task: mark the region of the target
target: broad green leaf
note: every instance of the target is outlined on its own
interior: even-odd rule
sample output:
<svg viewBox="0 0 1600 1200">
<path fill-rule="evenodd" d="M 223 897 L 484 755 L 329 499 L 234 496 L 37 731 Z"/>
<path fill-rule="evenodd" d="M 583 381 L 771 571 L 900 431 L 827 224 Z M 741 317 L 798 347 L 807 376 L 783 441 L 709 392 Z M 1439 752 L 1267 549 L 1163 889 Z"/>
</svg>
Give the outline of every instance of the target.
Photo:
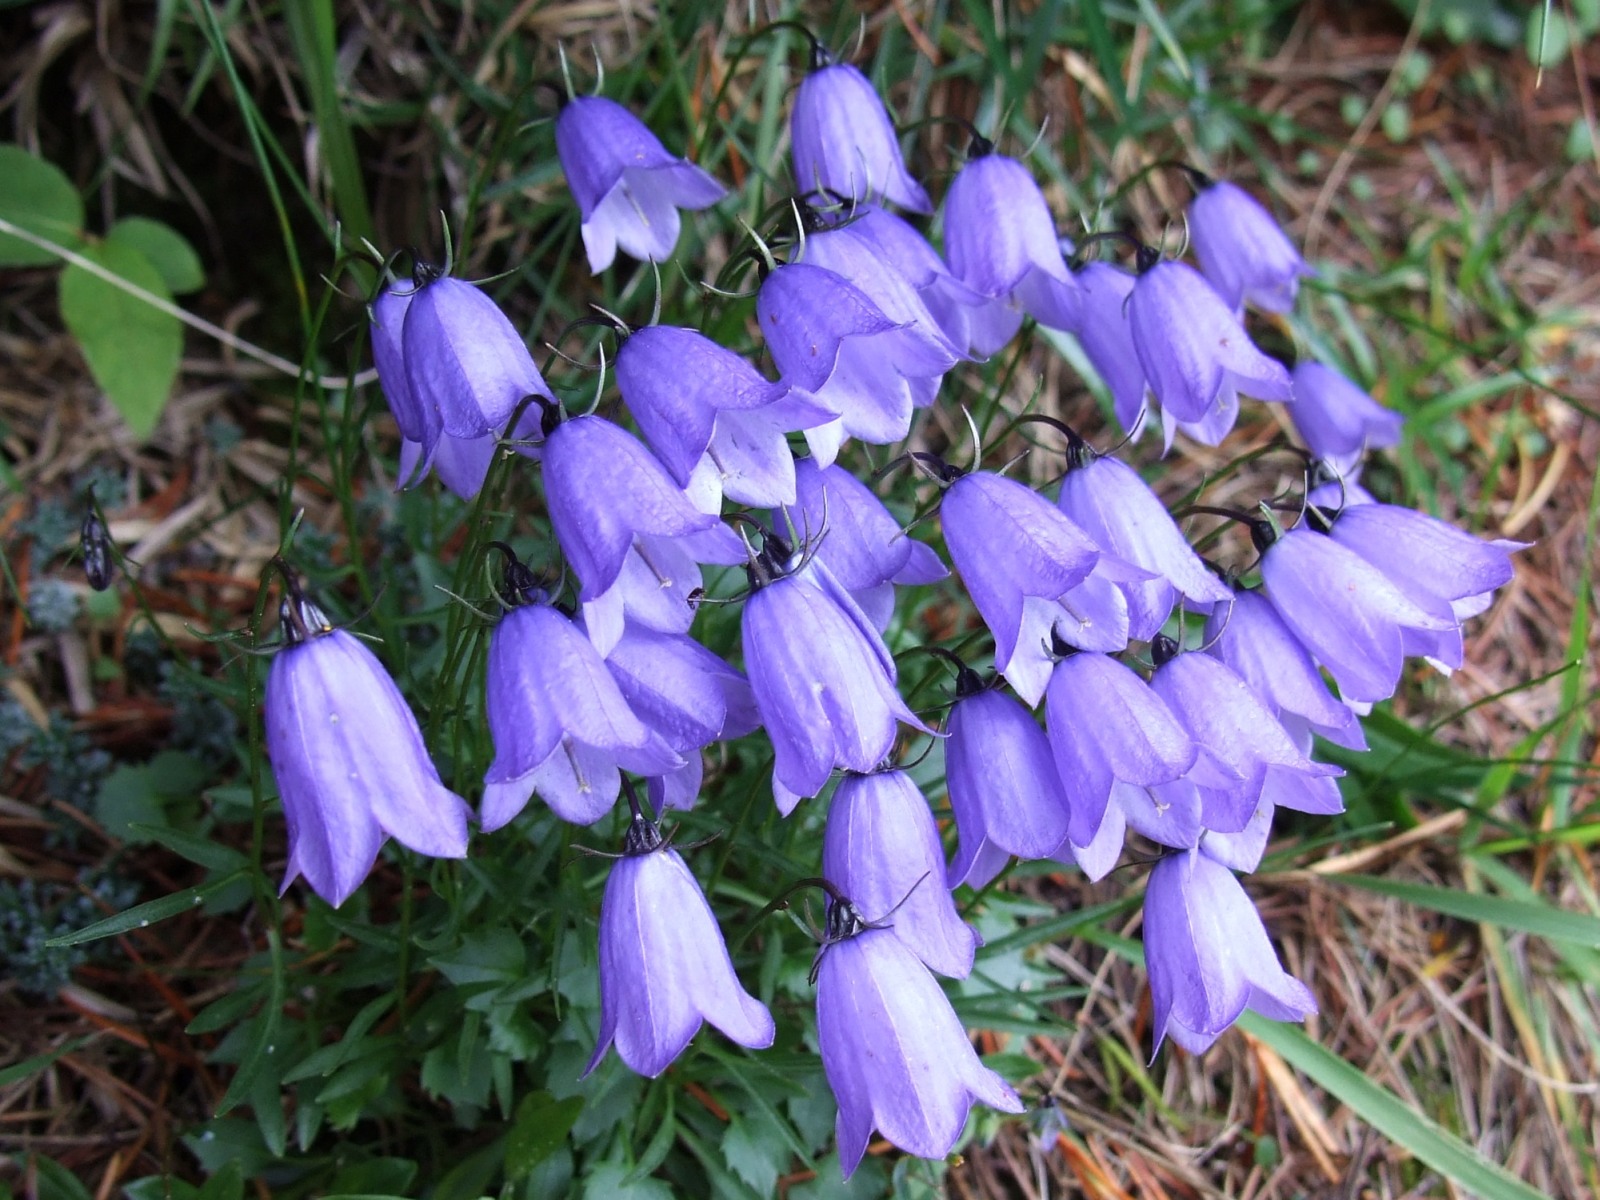
<svg viewBox="0 0 1600 1200">
<path fill-rule="evenodd" d="M 1372 1080 L 1357 1067 L 1312 1041 L 1300 1028 L 1246 1012 L 1237 1024 L 1278 1053 L 1283 1059 L 1342 1102 L 1385 1137 L 1473 1195 L 1500 1200 L 1544 1200 L 1544 1196 Z"/>
<path fill-rule="evenodd" d="M 208 1179 L 199 1190 L 196 1200 L 242 1200 L 244 1182 L 240 1164 L 236 1161 L 230 1161 Z"/>
<path fill-rule="evenodd" d="M 1337 875 L 1331 877 L 1336 881 L 1395 898 L 1464 920 L 1495 925 L 1553 939 L 1600 947 L 1600 920 L 1591 915 L 1563 910 L 1542 902 L 1522 900 L 1360 875 Z"/>
<path fill-rule="evenodd" d="M 59 280 L 62 317 L 80 346 L 94 378 L 141 440 L 152 434 L 176 379 L 183 345 L 183 330 L 179 320 L 76 264 L 69 264 Z M 171 295 L 159 272 L 142 253 L 123 243 L 108 242 L 81 250 L 86 258 L 162 300 L 171 302 Z"/>
<path fill-rule="evenodd" d="M 80 196 L 69 178 L 54 165 L 12 144 L 0 144 L 0 178 L 6 182 L 0 190 L 0 217 L 24 229 L 70 249 L 80 249 L 84 220 L 84 207 Z M 0 267 L 48 265 L 61 261 L 57 255 L 8 234 L 0 233 Z"/>
<path fill-rule="evenodd" d="M 36 1189 L 32 1194 L 39 1200 L 92 1200 L 91 1194 L 72 1172 L 62 1165 L 49 1158 L 37 1157 L 33 1163 L 36 1175 Z"/>
<path fill-rule="evenodd" d="M 518 1104 L 513 1125 L 506 1138 L 504 1170 L 508 1181 L 516 1182 L 528 1174 L 563 1144 L 572 1125 L 583 1108 L 583 1098 L 576 1096 L 558 1100 L 548 1092 L 538 1091 L 525 1096 Z"/>
<path fill-rule="evenodd" d="M 153 265 L 172 294 L 180 295 L 199 290 L 205 283 L 204 271 L 198 253 L 182 234 L 162 222 L 135 216 L 119 220 L 108 232 L 105 240 L 137 250 Z"/>
</svg>

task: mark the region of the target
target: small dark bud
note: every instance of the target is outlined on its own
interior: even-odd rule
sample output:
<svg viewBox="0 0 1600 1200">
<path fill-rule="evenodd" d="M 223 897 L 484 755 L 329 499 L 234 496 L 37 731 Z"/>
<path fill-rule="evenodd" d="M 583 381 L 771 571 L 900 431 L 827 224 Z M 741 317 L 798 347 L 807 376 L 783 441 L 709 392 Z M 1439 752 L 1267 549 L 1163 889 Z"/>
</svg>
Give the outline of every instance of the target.
<svg viewBox="0 0 1600 1200">
<path fill-rule="evenodd" d="M 91 497 L 91 505 L 83 520 L 80 531 L 80 539 L 84 562 L 84 571 L 89 584 L 96 591 L 105 591 L 112 582 L 115 568 L 112 556 L 112 544 L 108 530 L 93 506 Z"/>
</svg>

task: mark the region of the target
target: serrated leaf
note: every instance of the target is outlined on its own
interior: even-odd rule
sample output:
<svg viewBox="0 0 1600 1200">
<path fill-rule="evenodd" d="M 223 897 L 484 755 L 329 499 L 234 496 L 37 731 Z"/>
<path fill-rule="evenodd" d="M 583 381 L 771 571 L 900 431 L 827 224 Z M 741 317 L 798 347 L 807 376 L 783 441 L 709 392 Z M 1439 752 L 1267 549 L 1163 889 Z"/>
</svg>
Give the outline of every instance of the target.
<svg viewBox="0 0 1600 1200">
<path fill-rule="evenodd" d="M 787 1142 L 780 1131 L 774 1129 L 771 1122 L 760 1116 L 735 1118 L 722 1142 L 722 1153 L 727 1167 L 759 1195 L 775 1195 L 777 1178 L 790 1165 L 791 1155 Z"/>
<path fill-rule="evenodd" d="M 204 286 L 205 276 L 200 257 L 192 245 L 181 233 L 164 223 L 147 218 L 134 216 L 120 220 L 107 232 L 106 241 L 129 247 L 141 253 L 155 268 L 172 294 L 180 295 L 195 291 Z"/>
<path fill-rule="evenodd" d="M 152 434 L 177 377 L 183 343 L 182 322 L 75 263 L 67 265 L 60 278 L 60 303 L 63 319 L 81 348 L 95 380 L 141 441 Z M 111 241 L 81 249 L 84 257 L 160 299 L 169 302 L 172 297 L 159 272 L 142 253 L 128 245 Z"/>
<path fill-rule="evenodd" d="M 0 178 L 6 181 L 0 192 L 0 217 L 24 229 L 70 249 L 80 249 L 84 219 L 84 207 L 80 196 L 69 178 L 51 163 L 11 144 L 0 144 Z M 0 233 L 0 267 L 50 265 L 60 261 L 57 255 L 11 235 Z"/>
<path fill-rule="evenodd" d="M 519 1181 L 550 1156 L 565 1142 L 568 1132 L 583 1108 L 583 1098 L 576 1096 L 559 1101 L 548 1092 L 538 1091 L 525 1096 L 518 1104 L 514 1122 L 506 1138 L 505 1149 L 505 1174 L 509 1182 Z"/>
</svg>

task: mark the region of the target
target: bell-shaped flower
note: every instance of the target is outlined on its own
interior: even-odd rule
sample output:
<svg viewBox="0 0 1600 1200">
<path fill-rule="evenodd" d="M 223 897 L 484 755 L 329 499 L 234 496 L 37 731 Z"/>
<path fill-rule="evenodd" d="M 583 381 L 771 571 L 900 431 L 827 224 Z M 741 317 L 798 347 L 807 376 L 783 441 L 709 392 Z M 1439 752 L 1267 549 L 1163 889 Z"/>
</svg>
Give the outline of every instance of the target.
<svg viewBox="0 0 1600 1200">
<path fill-rule="evenodd" d="M 1301 360 L 1291 372 L 1296 402 L 1289 409 L 1295 428 L 1313 456 L 1328 464 L 1337 474 L 1349 476 L 1358 469 L 1366 450 L 1394 445 L 1400 441 L 1404 417 L 1378 403 L 1368 393 L 1333 368 L 1312 360 Z"/>
<path fill-rule="evenodd" d="M 583 630 L 530 586 L 532 581 L 513 578 L 517 563 L 507 572 L 513 606 L 491 635 L 487 667 L 487 719 L 496 754 L 486 774 L 480 821 L 487 832 L 512 821 L 536 792 L 564 821 L 592 824 L 613 807 L 621 786 L 620 769 L 654 777 L 680 769 L 685 762 L 662 735 L 639 719 L 621 693 L 616 680 Z"/>
<path fill-rule="evenodd" d="M 1129 637 L 1145 641 L 1156 635 L 1170 613 L 1177 594 L 1207 606 L 1230 599 L 1231 592 L 1194 553 L 1165 506 L 1134 469 L 1114 457 L 1098 455 L 1079 439 L 1068 451 L 1069 469 L 1061 484 L 1058 506 L 1102 549 L 1157 576 L 1151 580 L 1129 585 Z"/>
<path fill-rule="evenodd" d="M 1052 213 L 1030 171 L 1018 161 L 996 153 L 985 139 L 974 139 L 969 159 L 952 181 L 946 198 L 944 224 L 946 256 L 955 278 L 990 301 L 988 308 L 971 314 L 972 349 L 985 356 L 995 353 L 1016 334 L 1024 312 L 1046 327 L 1070 331 L 1077 328 L 1082 295 L 1064 260 Z"/>
<path fill-rule="evenodd" d="M 416 444 L 437 440 L 441 419 L 436 407 L 423 408 L 410 386 L 405 367 L 403 334 L 405 318 L 412 298 L 416 290 L 414 286 L 389 283 L 382 288 L 369 307 L 371 343 L 374 362 L 381 390 L 404 440 Z M 402 471 L 402 479 L 408 479 L 410 473 Z"/>
<path fill-rule="evenodd" d="M 761 284 L 757 299 L 757 321 L 784 382 L 806 399 L 838 415 L 835 421 L 806 430 L 806 440 L 822 466 L 831 464 L 846 437 L 855 437 L 872 444 L 889 444 L 903 439 L 909 432 L 914 407 L 931 405 L 942 377 L 954 360 L 942 338 L 892 320 L 865 293 L 833 271 L 801 262 L 776 266 Z"/>
<path fill-rule="evenodd" d="M 985 688 L 975 674 L 963 666 L 958 682 L 958 695 L 948 718 L 945 751 L 948 794 L 959 836 L 958 850 L 947 871 L 947 885 L 986 886 L 1004 867 L 1010 854 L 1023 859 L 1047 858 L 1068 836 L 1069 807 L 1046 736 L 1031 713 L 1017 700 L 995 688 Z"/>
<path fill-rule="evenodd" d="M 946 369 L 967 357 L 964 344 L 959 346 L 949 340 L 940 324 L 910 279 L 886 259 L 880 238 L 872 237 L 863 226 L 864 217 L 848 210 L 835 213 L 809 207 L 805 214 L 805 236 L 793 260 L 833 271 L 863 293 L 883 314 L 898 325 L 914 327 L 946 350 L 948 358 Z M 868 209 L 883 218 L 882 210 Z M 926 396 L 923 402 L 931 402 L 932 394 Z"/>
<path fill-rule="evenodd" d="M 550 397 L 550 392 L 518 332 L 493 300 L 471 283 L 440 274 L 437 269 L 420 263 L 415 272 L 416 283 L 405 309 L 401 349 L 406 382 L 416 416 L 409 431 L 402 422 L 402 433 L 410 440 L 420 442 L 425 456 L 431 454 L 440 433 L 467 440 L 502 432 L 516 408 L 529 396 Z M 394 408 L 398 418 L 404 404 Z"/>
<path fill-rule="evenodd" d="M 584 1074 L 594 1071 L 613 1044 L 625 1064 L 643 1077 L 658 1077 L 679 1055 L 707 1021 L 739 1045 L 758 1050 L 772 1045 L 776 1031 L 770 1012 L 741 986 L 716 919 L 699 885 L 679 854 L 666 843 L 658 829 L 641 815 L 636 815 L 626 836 L 623 855 L 613 864 L 602 899 L 599 933 L 601 1020 L 597 1045 Z"/>
<path fill-rule="evenodd" d="M 1264 593 L 1287 627 L 1334 679 L 1345 702 L 1374 703 L 1391 697 L 1402 672 L 1407 633 L 1448 633 L 1457 629 L 1455 620 L 1416 604 L 1378 568 L 1347 547 L 1305 525 L 1280 534 L 1262 522 L 1253 527 L 1253 537 L 1262 551 L 1260 566 Z"/>
<path fill-rule="evenodd" d="M 416 720 L 396 685 L 377 659 L 354 635 L 331 628 L 322 613 L 293 588 L 282 606 L 285 647 L 274 657 L 266 682 L 264 708 L 266 748 L 288 826 L 289 854 L 283 890 L 302 875 L 318 895 L 337 908 L 367 876 L 388 836 L 419 853 L 439 857 L 463 858 L 467 850 L 469 809 L 460 797 L 445 787 L 429 755 Z"/>
<path fill-rule="evenodd" d="M 709 455 L 718 491 L 740 503 L 759 506 L 794 502 L 794 468 L 786 433 L 834 420 L 833 412 L 788 394 L 788 388 L 765 379 L 743 358 L 692 329 L 657 324 L 634 331 L 624 341 L 617 355 L 616 374 L 619 390 L 652 449 L 680 488 L 690 488 L 697 469 Z"/>
<path fill-rule="evenodd" d="M 1366 750 L 1366 742 L 1357 714 L 1330 692 L 1312 657 L 1265 596 L 1256 590 L 1240 589 L 1228 603 L 1215 606 L 1204 627 L 1205 649 L 1243 678 L 1292 734 L 1310 730 L 1350 750 Z"/>
<path fill-rule="evenodd" d="M 1133 274 L 1107 263 L 1090 261 L 1075 276 L 1082 294 L 1074 334 L 1087 358 L 1111 394 L 1115 417 L 1126 433 L 1142 432 L 1147 411 L 1147 380 L 1135 349 L 1127 302 L 1137 281 Z"/>
<path fill-rule="evenodd" d="M 630 624 L 606 658 L 606 664 L 633 713 L 686 761 L 686 766 L 663 777 L 651 800 L 659 807 L 691 807 L 700 786 L 700 750 L 712 742 L 744 736 L 760 725 L 753 695 L 744 675 L 689 637 Z"/>
<path fill-rule="evenodd" d="M 909 537 L 871 489 L 837 464 L 820 468 L 813 458 L 796 462 L 797 502 L 787 515 L 796 532 L 815 542 L 813 556 L 846 589 L 879 630 L 886 628 L 894 612 L 894 585 L 930 584 L 947 577 L 949 572 L 932 548 Z"/>
<path fill-rule="evenodd" d="M 658 461 L 634 436 L 602 417 L 591 415 L 561 420 L 548 432 L 542 450 L 546 499 L 554 533 L 580 584 L 579 599 L 586 603 L 600 599 L 617 581 L 629 552 L 643 536 L 678 539 L 696 561 L 736 564 L 744 560 L 743 542 L 716 515 L 698 510 Z M 606 486 L 595 486 L 599 472 Z"/>
<path fill-rule="evenodd" d="M 813 68 L 797 89 L 791 114 L 791 142 L 796 183 L 800 193 L 827 193 L 852 201 L 886 201 L 915 212 L 931 215 L 932 207 L 926 192 L 908 173 L 893 125 L 883 102 L 865 75 L 851 64 L 833 63 L 820 48 L 814 48 Z"/>
<path fill-rule="evenodd" d="M 836 766 L 862 773 L 873 771 L 894 747 L 897 721 L 929 733 L 897 693 L 895 664 L 875 627 L 819 563 L 792 574 L 781 574 L 783 567 L 769 563 L 762 567 L 768 579 L 753 578 L 755 589 L 745 602 L 741 625 L 746 669 L 760 716 L 775 748 L 773 792 L 780 811 L 787 816 L 802 798 L 817 795 Z"/>
<path fill-rule="evenodd" d="M 1152 643 L 1156 666 L 1148 685 L 1165 703 L 1198 747 L 1197 763 L 1189 778 L 1200 788 L 1201 817 L 1206 827 L 1228 833 L 1242 830 L 1258 807 L 1270 770 L 1312 779 L 1342 776 L 1341 768 L 1313 762 L 1248 683 L 1218 658 L 1203 653 L 1180 652 L 1176 643 L 1162 634 Z"/>
<path fill-rule="evenodd" d="M 1448 611 L 1458 622 L 1487 609 L 1495 590 L 1512 580 L 1511 554 L 1528 544 L 1504 539 L 1484 540 L 1420 511 L 1383 503 L 1347 504 L 1332 518 L 1328 535 L 1378 568 L 1411 599 L 1435 612 Z"/>
<path fill-rule="evenodd" d="M 1152 999 L 1154 1051 L 1168 1036 L 1193 1054 L 1203 1053 L 1247 1008 L 1273 1020 L 1301 1021 L 1318 1011 L 1311 991 L 1284 971 L 1254 906 L 1234 875 L 1200 849 L 1171 854 L 1157 863 L 1150 876 L 1145 899 L 1143 938 Z"/>
<path fill-rule="evenodd" d="M 669 153 L 651 131 L 622 105 L 599 95 L 571 99 L 560 111 L 555 130 L 557 153 L 582 217 L 581 231 L 591 270 L 597 274 L 613 262 L 617 248 L 637 259 L 661 262 L 671 256 L 680 232 L 679 208 L 699 210 L 718 202 L 727 191 L 703 169 Z"/>
<path fill-rule="evenodd" d="M 938 830 L 926 800 L 906 772 L 886 769 L 869 774 L 849 774 L 838 784 L 827 816 L 822 853 L 823 874 L 850 895 L 869 922 L 889 927 L 928 968 L 947 977 L 964 978 L 970 973 L 979 939 L 974 929 L 961 920 L 944 881 L 944 858 Z"/>
<path fill-rule="evenodd" d="M 1048 663 L 1037 669 L 1049 645 L 1052 628 L 1060 618 L 1070 616 L 1061 599 L 1088 580 L 1100 559 L 1100 548 L 1058 508 L 1021 483 L 988 472 L 973 472 L 958 477 L 946 490 L 941 501 L 941 519 L 950 558 L 996 642 L 995 667 L 1030 705 L 1036 705 L 1048 679 Z"/>
<path fill-rule="evenodd" d="M 1189 207 L 1188 229 L 1204 275 L 1229 307 L 1238 311 L 1246 301 L 1269 312 L 1286 313 L 1293 307 L 1300 277 L 1315 274 L 1269 212 L 1243 189 L 1226 181 L 1214 181 L 1200 190 Z"/>
<path fill-rule="evenodd" d="M 1241 393 L 1266 401 L 1288 401 L 1294 398 L 1290 376 L 1282 364 L 1260 352 L 1228 305 L 1196 270 L 1181 262 L 1162 261 L 1145 270 L 1136 280 L 1128 305 L 1135 350 L 1155 398 L 1168 420 L 1200 424 L 1205 437 L 1222 434 L 1203 422 L 1218 414 L 1227 415 Z"/>
<path fill-rule="evenodd" d="M 836 1128 L 839 1155 L 846 1178 L 857 1168 L 875 1129 L 906 1152 L 933 1160 L 945 1157 L 959 1140 L 974 1101 L 1011 1114 L 1023 1112 L 1023 1101 L 997 1073 L 981 1064 L 960 1021 L 935 978 L 891 929 L 866 926 L 852 904 L 836 901 L 828 906 L 828 935 L 816 967 L 818 1042 L 825 1073 L 838 1105 Z"/>
<path fill-rule="evenodd" d="M 859 204 L 849 213 L 850 227 L 871 242 L 882 262 L 894 270 L 910 284 L 933 317 L 946 342 L 957 350 L 966 350 L 971 344 L 970 322 L 973 310 L 987 308 L 991 301 L 955 278 L 943 259 L 923 235 L 907 221 L 875 205 Z"/>
<path fill-rule="evenodd" d="M 1100 829 L 1115 782 L 1147 787 L 1168 783 L 1186 776 L 1196 763 L 1199 748 L 1168 705 L 1138 674 L 1108 655 L 1084 652 L 1069 655 L 1056 664 L 1046 695 L 1047 736 L 1070 808 L 1069 834 L 1074 846 L 1088 846 Z"/>
</svg>

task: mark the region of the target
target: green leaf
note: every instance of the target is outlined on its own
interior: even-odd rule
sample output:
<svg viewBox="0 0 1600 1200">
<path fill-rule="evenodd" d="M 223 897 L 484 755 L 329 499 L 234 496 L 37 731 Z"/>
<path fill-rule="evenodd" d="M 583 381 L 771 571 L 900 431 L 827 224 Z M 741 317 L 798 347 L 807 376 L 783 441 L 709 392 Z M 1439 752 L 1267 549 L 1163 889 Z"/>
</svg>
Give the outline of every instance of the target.
<svg viewBox="0 0 1600 1200">
<path fill-rule="evenodd" d="M 205 283 L 204 270 L 198 254 L 190 242 L 180 233 L 164 223 L 146 218 L 134 216 L 120 220 L 107 232 L 106 241 L 130 248 L 142 254 L 157 271 L 172 294 L 180 295 L 199 290 Z"/>
<path fill-rule="evenodd" d="M 77 264 L 69 264 L 60 279 L 60 303 L 63 319 L 80 346 L 94 379 L 141 440 L 152 434 L 176 379 L 183 346 L 182 322 Z M 108 242 L 81 250 L 84 257 L 165 302 L 172 298 L 159 272 L 142 253 L 122 243 Z"/>
<path fill-rule="evenodd" d="M 774 1128 L 772 1121 L 762 1114 L 754 1113 L 734 1118 L 722 1141 L 721 1148 L 726 1167 L 759 1195 L 775 1195 L 778 1176 L 788 1168 L 792 1159 L 791 1151 L 782 1131 Z"/>
<path fill-rule="evenodd" d="M 49 1158 L 37 1157 L 33 1163 L 37 1180 L 36 1195 L 39 1200 L 92 1200 L 91 1193 L 67 1168 Z"/>
<path fill-rule="evenodd" d="M 247 871 L 241 869 L 197 888 L 188 889 L 135 907 L 70 933 L 47 941 L 45 945 L 52 948 L 73 946 L 121 934 L 136 928 L 144 927 L 198 907 L 208 898 L 247 876 Z"/>
<path fill-rule="evenodd" d="M 1336 881 L 1395 898 L 1464 920 L 1495 925 L 1552 939 L 1600 947 L 1600 919 L 1590 915 L 1558 909 L 1548 904 L 1360 875 L 1330 875 Z"/>
<path fill-rule="evenodd" d="M 123 1185 L 124 1200 L 195 1200 L 198 1190 L 195 1186 L 172 1176 L 151 1176 Z"/>
<path fill-rule="evenodd" d="M 0 144 L 0 178 L 6 181 L 0 192 L 0 217 L 24 229 L 70 249 L 78 249 L 82 241 L 84 210 L 81 198 L 69 178 L 54 165 L 12 144 Z M 50 265 L 60 261 L 57 255 L 13 236 L 0 233 L 0 267 Z"/>
<path fill-rule="evenodd" d="M 75 1051 L 90 1039 L 86 1036 L 80 1036 L 66 1042 L 52 1050 L 29 1058 L 0 1070 L 0 1088 L 8 1087 L 44 1069 L 61 1057 Z"/>
<path fill-rule="evenodd" d="M 1372 1080 L 1357 1067 L 1313 1042 L 1299 1027 L 1268 1020 L 1248 1011 L 1237 1024 L 1278 1053 L 1282 1058 L 1351 1109 L 1385 1137 L 1472 1194 L 1502 1200 L 1543 1200 L 1543 1194 L 1527 1185 Z"/>
<path fill-rule="evenodd" d="M 517 1182 L 548 1158 L 565 1142 L 568 1132 L 583 1108 L 583 1099 L 580 1095 L 558 1100 L 548 1092 L 538 1091 L 524 1097 L 518 1104 L 514 1121 L 505 1141 L 505 1172 L 508 1182 Z"/>
<path fill-rule="evenodd" d="M 195 1200 L 242 1200 L 243 1192 L 243 1176 L 240 1164 L 236 1161 L 231 1161 L 225 1164 L 202 1185 Z"/>
<path fill-rule="evenodd" d="M 167 827 L 159 827 L 135 823 L 129 827 L 133 836 L 125 840 L 159 843 L 188 860 L 209 869 L 225 871 L 236 870 L 247 865 L 249 860 L 242 852 L 206 837 Z"/>
<path fill-rule="evenodd" d="M 146 765 L 118 767 L 102 783 L 95 801 L 95 816 L 111 835 L 132 844 L 142 844 L 156 839 L 168 823 L 168 809 L 177 802 L 194 799 L 207 776 L 206 768 L 197 760 L 180 752 L 166 751 L 157 755 Z M 231 862 L 203 862 L 202 865 L 226 868 L 241 866 L 242 856 L 235 855 Z"/>
</svg>

